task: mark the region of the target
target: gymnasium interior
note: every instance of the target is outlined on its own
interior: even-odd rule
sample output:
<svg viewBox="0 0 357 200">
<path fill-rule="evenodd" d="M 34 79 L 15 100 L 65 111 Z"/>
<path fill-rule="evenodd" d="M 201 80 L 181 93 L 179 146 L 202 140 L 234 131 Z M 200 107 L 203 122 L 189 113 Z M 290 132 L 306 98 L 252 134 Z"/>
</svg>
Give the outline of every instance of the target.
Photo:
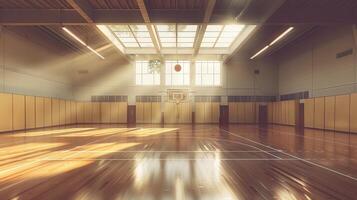
<svg viewBox="0 0 357 200">
<path fill-rule="evenodd" d="M 357 0 L 39 0 L 0 0 L 0 199 L 19 200 L 32 199 L 111 200 L 327 200 L 351 200 L 357 197 Z"/>
</svg>

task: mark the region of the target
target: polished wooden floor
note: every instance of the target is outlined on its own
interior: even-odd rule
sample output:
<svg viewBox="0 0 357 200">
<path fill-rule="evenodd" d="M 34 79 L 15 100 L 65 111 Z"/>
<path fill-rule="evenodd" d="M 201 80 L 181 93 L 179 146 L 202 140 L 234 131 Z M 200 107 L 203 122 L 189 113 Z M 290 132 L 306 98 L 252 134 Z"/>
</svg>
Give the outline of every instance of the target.
<svg viewBox="0 0 357 200">
<path fill-rule="evenodd" d="M 245 199 L 249 200 L 262 199 L 302 200 L 331 199 L 357 199 L 357 135 L 351 134 L 307 130 L 298 133 L 292 127 L 276 126 L 261 127 L 252 125 L 231 125 L 222 129 L 214 125 L 170 125 L 165 127 L 142 125 L 135 127 L 93 125 L 89 126 L 78 126 L 0 134 L 0 199 L 69 199 L 168 200 L 194 200 L 199 199 L 216 200 Z"/>
</svg>

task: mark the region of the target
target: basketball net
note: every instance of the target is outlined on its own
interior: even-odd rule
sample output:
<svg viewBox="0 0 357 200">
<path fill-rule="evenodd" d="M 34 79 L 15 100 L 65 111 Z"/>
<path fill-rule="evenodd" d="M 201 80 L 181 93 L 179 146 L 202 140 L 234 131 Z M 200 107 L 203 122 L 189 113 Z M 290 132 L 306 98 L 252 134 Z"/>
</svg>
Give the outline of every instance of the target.
<svg viewBox="0 0 357 200">
<path fill-rule="evenodd" d="M 184 102 L 187 101 L 188 101 L 188 94 L 189 94 L 187 89 L 169 89 L 168 91 L 167 89 L 168 101 L 168 102 L 172 102 L 175 103 L 176 107 L 176 122 L 179 122 L 180 116 L 179 109 L 179 105 Z"/>
</svg>

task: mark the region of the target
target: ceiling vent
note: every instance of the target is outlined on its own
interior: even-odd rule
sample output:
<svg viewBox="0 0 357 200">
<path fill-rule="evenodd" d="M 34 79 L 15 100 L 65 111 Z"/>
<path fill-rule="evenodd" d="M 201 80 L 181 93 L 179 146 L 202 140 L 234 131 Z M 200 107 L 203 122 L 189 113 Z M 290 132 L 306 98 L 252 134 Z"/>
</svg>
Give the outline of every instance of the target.
<svg viewBox="0 0 357 200">
<path fill-rule="evenodd" d="M 338 53 L 336 55 L 336 59 L 337 59 L 350 55 L 354 54 L 353 53 L 353 49 L 352 48 Z"/>
</svg>

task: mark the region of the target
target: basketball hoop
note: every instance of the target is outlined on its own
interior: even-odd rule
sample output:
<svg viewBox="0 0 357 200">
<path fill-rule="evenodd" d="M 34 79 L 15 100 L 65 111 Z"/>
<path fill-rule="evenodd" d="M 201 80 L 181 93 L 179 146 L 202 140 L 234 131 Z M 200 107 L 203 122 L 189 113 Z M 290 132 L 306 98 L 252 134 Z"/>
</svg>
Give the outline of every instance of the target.
<svg viewBox="0 0 357 200">
<path fill-rule="evenodd" d="M 186 89 L 169 89 L 167 90 L 168 102 L 173 102 L 177 104 L 177 105 L 183 102 L 188 101 L 189 93 L 190 92 Z"/>
</svg>

